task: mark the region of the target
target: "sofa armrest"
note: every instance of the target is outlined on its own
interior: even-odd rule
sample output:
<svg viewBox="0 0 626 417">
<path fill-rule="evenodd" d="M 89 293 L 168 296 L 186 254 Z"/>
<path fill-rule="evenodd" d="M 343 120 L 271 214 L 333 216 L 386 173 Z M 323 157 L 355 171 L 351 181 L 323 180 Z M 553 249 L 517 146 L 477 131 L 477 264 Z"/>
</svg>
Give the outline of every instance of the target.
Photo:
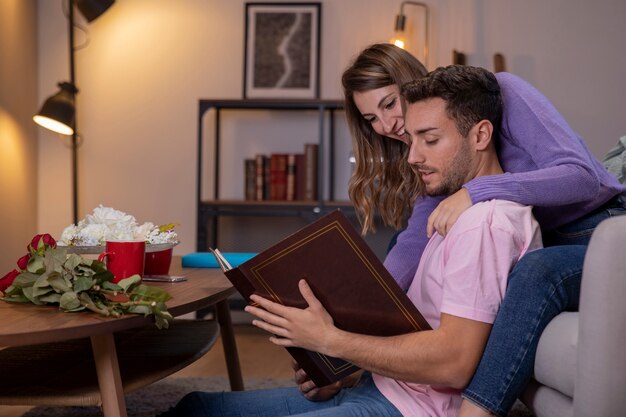
<svg viewBox="0 0 626 417">
<path fill-rule="evenodd" d="M 581 289 L 579 324 L 579 339 L 577 357 L 576 382 L 574 396 L 574 417 L 622 416 L 626 411 L 626 396 L 624 392 L 626 385 L 626 215 L 607 219 L 598 226 L 591 239 L 585 259 Z"/>
</svg>

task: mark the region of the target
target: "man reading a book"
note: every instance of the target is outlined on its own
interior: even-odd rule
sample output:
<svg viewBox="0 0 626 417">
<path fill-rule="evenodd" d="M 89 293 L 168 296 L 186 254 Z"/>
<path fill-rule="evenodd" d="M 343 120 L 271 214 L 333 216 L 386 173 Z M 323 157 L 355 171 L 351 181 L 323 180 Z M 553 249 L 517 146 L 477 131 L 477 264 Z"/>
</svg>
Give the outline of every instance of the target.
<svg viewBox="0 0 626 417">
<path fill-rule="evenodd" d="M 522 255 L 541 246 L 540 230 L 529 207 L 505 200 L 493 200 L 475 204 L 463 213 L 445 237 L 434 233 L 426 247 L 407 295 L 434 329 L 390 337 L 381 337 L 350 333 L 335 327 L 331 317 L 304 280 L 299 281 L 299 288 L 308 305 L 306 309 L 286 307 L 255 295 L 250 298 L 256 304 L 245 309 L 256 316 L 255 325 L 273 334 L 270 340 L 280 346 L 299 347 L 349 361 L 364 370 L 354 385 L 354 377 L 328 387 L 317 388 L 300 369 L 296 374 L 300 392 L 294 388 L 223 394 L 193 393 L 185 397 L 169 415 L 202 416 L 220 415 L 237 416 L 257 415 L 356 416 L 456 416 L 461 406 L 460 392 L 469 382 L 478 364 L 505 291 L 508 273 Z M 428 195 L 451 195 L 475 177 L 502 174 L 495 147 L 493 134 L 498 131 L 502 110 L 500 91 L 496 78 L 485 69 L 462 66 L 451 66 L 437 69 L 423 79 L 404 85 L 401 93 L 405 101 L 405 129 L 410 146 L 409 160 L 422 180 Z"/>
</svg>

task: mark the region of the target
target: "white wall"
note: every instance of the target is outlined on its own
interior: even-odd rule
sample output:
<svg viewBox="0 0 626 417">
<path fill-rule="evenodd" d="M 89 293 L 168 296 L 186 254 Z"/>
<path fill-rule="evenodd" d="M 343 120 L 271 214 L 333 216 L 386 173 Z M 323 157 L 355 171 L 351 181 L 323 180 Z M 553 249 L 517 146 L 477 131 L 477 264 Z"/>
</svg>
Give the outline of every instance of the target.
<svg viewBox="0 0 626 417">
<path fill-rule="evenodd" d="M 37 15 L 36 2 L 32 0 L 2 0 L 0 4 L 0 194 L 0 218 L 2 234 L 0 241 L 0 277 L 16 267 L 16 261 L 26 253 L 26 247 L 37 230 L 37 133 L 32 117 L 33 109 L 38 106 L 36 85 L 37 75 L 37 60 L 35 27 Z"/>
<path fill-rule="evenodd" d="M 112 8 L 88 27 L 90 43 L 77 53 L 78 126 L 84 140 L 80 150 L 80 218 L 101 203 L 135 214 L 139 221 L 177 222 L 182 241 L 178 254 L 195 250 L 195 210 L 197 103 L 199 98 L 242 98 L 244 0 L 118 0 Z M 601 0 L 594 2 L 578 0 L 431 0 L 431 69 L 451 62 L 452 48 L 467 53 L 469 64 L 492 68 L 491 58 L 496 51 L 505 54 L 508 70 L 532 82 L 549 97 L 586 141 L 596 156 L 601 157 L 626 131 L 622 100 L 626 97 L 626 58 L 624 42 L 626 36 L 626 2 L 622 0 Z M 401 0 L 325 0 L 322 7 L 321 98 L 341 98 L 340 75 L 354 54 L 367 44 L 390 39 Z M 58 137 L 39 129 L 39 194 L 38 229 L 58 235 L 71 220 L 70 197 L 70 153 Z M 67 26 L 60 0 L 39 0 L 39 102 L 55 91 L 56 82 L 67 78 Z M 256 144 L 240 151 L 241 158 L 254 154 Z M 241 123 L 237 128 L 254 130 L 254 120 Z M 233 178 L 232 188 L 242 189 L 241 178 Z M 409 19 L 420 11 L 405 7 Z M 286 136 L 295 137 L 301 134 L 296 127 Z M 78 33 L 79 43 L 85 37 Z"/>
</svg>

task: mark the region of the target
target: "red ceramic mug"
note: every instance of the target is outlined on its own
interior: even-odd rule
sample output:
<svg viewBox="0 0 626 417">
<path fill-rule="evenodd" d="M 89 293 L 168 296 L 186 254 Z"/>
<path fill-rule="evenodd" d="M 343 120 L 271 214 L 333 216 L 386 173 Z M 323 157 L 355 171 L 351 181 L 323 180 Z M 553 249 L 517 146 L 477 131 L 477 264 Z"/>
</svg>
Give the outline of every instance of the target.
<svg viewBox="0 0 626 417">
<path fill-rule="evenodd" d="M 114 276 L 113 282 L 116 283 L 123 279 L 136 274 L 143 276 L 144 272 L 145 241 L 106 241 L 106 251 L 98 256 L 98 260 L 102 262 L 106 257 L 106 264 L 107 268 Z"/>
<path fill-rule="evenodd" d="M 172 258 L 173 248 L 170 248 L 165 250 L 153 252 L 149 252 L 145 254 L 145 275 L 168 275 Z"/>
</svg>

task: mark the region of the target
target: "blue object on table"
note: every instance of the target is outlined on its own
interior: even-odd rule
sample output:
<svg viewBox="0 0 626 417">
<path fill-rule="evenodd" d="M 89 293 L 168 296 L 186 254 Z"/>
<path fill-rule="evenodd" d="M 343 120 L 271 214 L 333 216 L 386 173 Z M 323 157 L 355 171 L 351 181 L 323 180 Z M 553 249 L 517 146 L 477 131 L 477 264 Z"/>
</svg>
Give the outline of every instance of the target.
<svg viewBox="0 0 626 417">
<path fill-rule="evenodd" d="M 220 268 L 215 258 L 211 252 L 194 252 L 182 256 L 182 266 L 190 268 Z M 222 254 L 231 265 L 233 268 L 236 267 L 257 255 L 256 253 L 232 252 L 222 252 Z"/>
</svg>

